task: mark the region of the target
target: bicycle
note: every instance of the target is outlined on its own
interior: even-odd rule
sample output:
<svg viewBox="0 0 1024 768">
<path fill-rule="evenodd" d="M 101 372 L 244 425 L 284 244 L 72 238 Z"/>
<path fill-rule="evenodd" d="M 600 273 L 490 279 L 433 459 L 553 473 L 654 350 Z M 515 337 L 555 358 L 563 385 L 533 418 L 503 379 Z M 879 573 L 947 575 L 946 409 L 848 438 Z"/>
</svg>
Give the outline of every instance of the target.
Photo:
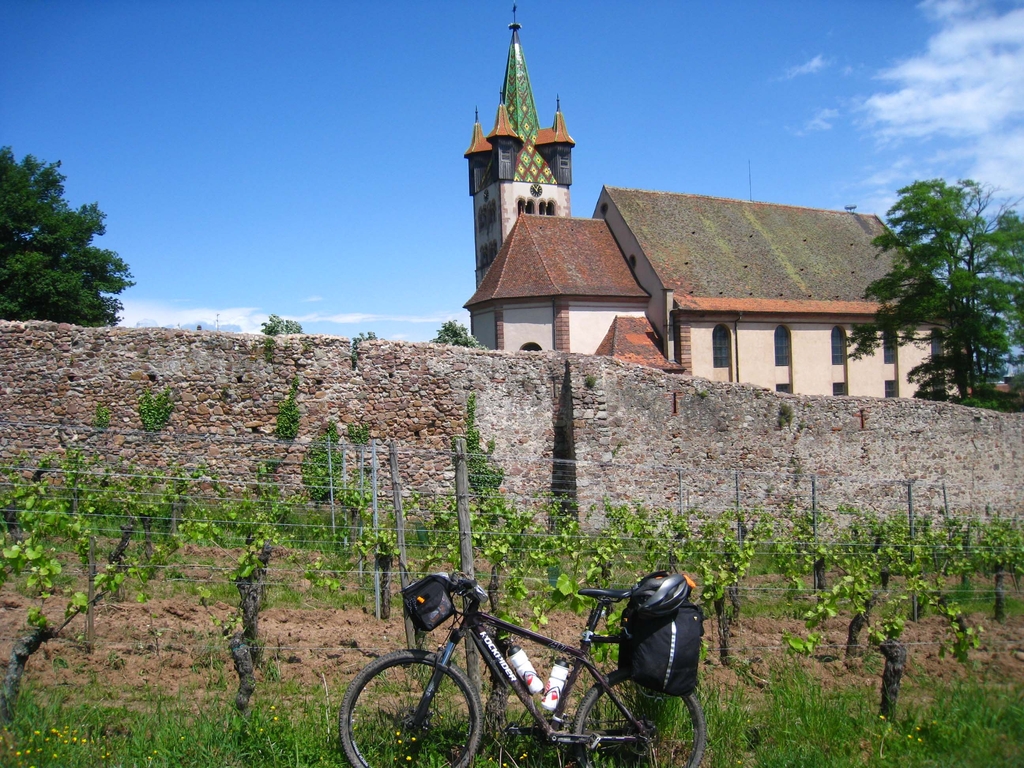
<svg viewBox="0 0 1024 768">
<path fill-rule="evenodd" d="M 461 768 L 469 767 L 480 746 L 484 724 L 481 698 L 465 673 L 453 664 L 454 649 L 468 635 L 493 675 L 514 692 L 532 718 L 533 726 L 506 725 L 502 733 L 512 736 L 530 735 L 559 748 L 570 748 L 580 768 L 597 768 L 619 764 L 698 768 L 706 745 L 706 722 L 699 702 L 693 693 L 678 698 L 655 693 L 632 682 L 629 669 L 602 673 L 591 658 L 590 649 L 597 644 L 619 644 L 622 637 L 596 635 L 598 625 L 613 603 L 629 598 L 634 590 L 585 588 L 577 593 L 596 600 L 577 648 L 479 610 L 487 594 L 472 578 L 434 574 L 450 599 L 440 609 L 431 629 L 454 617 L 445 645 L 436 653 L 412 649 L 394 652 L 374 660 L 353 679 L 344 696 L 339 715 L 339 730 L 344 752 L 354 768 L 379 768 L 396 763 Z M 489 627 L 553 650 L 572 662 L 554 712 L 543 712 L 489 633 Z M 575 686 L 584 670 L 594 681 L 581 700 L 571 724 L 567 709 Z M 462 612 L 455 608 L 452 596 L 465 598 Z"/>
</svg>

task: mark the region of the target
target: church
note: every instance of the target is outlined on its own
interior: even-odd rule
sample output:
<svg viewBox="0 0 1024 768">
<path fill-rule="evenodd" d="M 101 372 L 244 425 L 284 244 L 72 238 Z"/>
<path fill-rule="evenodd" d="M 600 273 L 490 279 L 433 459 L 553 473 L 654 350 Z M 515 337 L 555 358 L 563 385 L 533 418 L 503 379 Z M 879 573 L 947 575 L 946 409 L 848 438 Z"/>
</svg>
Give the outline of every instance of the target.
<svg viewBox="0 0 1024 768">
<path fill-rule="evenodd" d="M 575 145 L 558 104 L 551 127 L 540 128 L 517 22 L 513 25 L 501 97 L 491 131 L 485 135 L 478 114 L 466 154 L 474 215 L 476 291 L 467 303 L 473 335 L 488 348 L 502 350 L 548 350 L 601 355 L 722 382 L 745 382 L 781 392 L 798 394 L 909 397 L 916 391 L 905 375 L 931 353 L 927 345 L 883 343 L 874 355 L 854 360 L 847 355 L 847 336 L 853 325 L 871 320 L 878 306 L 864 298 L 865 287 L 888 272 L 892 261 L 871 242 L 884 228 L 878 216 L 695 195 L 604 186 L 591 219 L 571 216 L 572 150 Z"/>
</svg>

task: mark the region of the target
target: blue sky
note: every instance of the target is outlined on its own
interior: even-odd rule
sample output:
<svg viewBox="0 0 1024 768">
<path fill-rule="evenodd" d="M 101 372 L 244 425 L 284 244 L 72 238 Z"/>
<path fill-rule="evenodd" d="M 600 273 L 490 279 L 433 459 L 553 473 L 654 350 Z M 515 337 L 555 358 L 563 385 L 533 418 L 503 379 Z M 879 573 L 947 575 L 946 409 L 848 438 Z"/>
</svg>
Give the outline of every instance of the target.
<svg viewBox="0 0 1024 768">
<path fill-rule="evenodd" d="M 107 215 L 107 232 L 96 244 L 116 251 L 131 267 L 137 285 L 122 294 L 124 324 L 196 326 L 256 332 L 269 312 L 299 320 L 308 332 L 428 341 L 445 319 L 469 319 L 461 306 L 473 292 L 472 214 L 464 158 L 477 106 L 486 132 L 493 122 L 510 37 L 511 2 L 373 3 L 5 0 L 0 6 L 0 145 L 63 165 L 67 198 L 75 205 L 96 201 Z M 1024 2 L 970 0 L 821 2 L 643 2 L 520 0 L 521 36 L 542 124 L 552 120 L 557 95 L 574 140 L 573 214 L 590 217 L 602 184 L 712 195 L 883 214 L 901 186 L 920 178 L 976 178 L 1008 198 L 1024 197 Z"/>
</svg>

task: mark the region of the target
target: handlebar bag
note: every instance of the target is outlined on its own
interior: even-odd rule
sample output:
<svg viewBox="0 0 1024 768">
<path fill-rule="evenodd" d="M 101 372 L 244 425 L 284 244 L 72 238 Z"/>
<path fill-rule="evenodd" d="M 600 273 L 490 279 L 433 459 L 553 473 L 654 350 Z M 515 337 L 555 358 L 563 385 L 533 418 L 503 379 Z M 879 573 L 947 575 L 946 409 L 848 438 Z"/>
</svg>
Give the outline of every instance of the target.
<svg viewBox="0 0 1024 768">
<path fill-rule="evenodd" d="M 619 654 L 619 668 L 631 669 L 631 678 L 640 685 L 654 691 L 675 696 L 688 695 L 696 688 L 704 617 L 700 607 L 691 603 L 683 603 L 675 613 L 664 616 L 624 616 L 622 637 Z"/>
<path fill-rule="evenodd" d="M 431 631 L 453 615 L 455 608 L 449 592 L 449 581 L 446 575 L 432 574 L 404 588 L 401 592 L 404 607 L 414 626 L 421 631 Z"/>
</svg>

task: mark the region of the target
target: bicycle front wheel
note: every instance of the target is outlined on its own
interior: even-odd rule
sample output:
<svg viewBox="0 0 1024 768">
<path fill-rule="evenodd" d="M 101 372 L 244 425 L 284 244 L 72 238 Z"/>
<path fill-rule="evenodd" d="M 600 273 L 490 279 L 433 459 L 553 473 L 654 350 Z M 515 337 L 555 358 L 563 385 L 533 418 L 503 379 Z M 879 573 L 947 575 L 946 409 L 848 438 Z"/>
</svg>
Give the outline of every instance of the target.
<svg viewBox="0 0 1024 768">
<path fill-rule="evenodd" d="M 469 765 L 480 744 L 482 729 L 482 709 L 479 697 L 464 672 L 453 666 L 444 667 L 423 722 L 418 726 L 413 725 L 413 718 L 437 666 L 437 655 L 417 650 L 405 650 L 389 654 L 371 663 L 354 678 L 344 696 L 339 715 L 339 734 L 345 754 L 355 768 L 380 768 L 402 764 L 463 768 Z"/>
<path fill-rule="evenodd" d="M 582 745 L 576 750 L 580 768 L 604 768 L 614 766 L 650 766 L 654 768 L 697 768 L 702 760 L 707 738 L 704 714 L 694 693 L 680 698 L 649 691 L 630 680 L 629 670 L 617 670 L 609 676 L 609 682 L 616 694 L 637 719 L 652 729 L 651 737 L 628 743 L 603 742 L 591 749 L 591 744 Z M 595 685 L 586 694 L 579 708 L 573 732 L 598 737 L 627 738 L 640 735 L 601 687 Z"/>
</svg>

